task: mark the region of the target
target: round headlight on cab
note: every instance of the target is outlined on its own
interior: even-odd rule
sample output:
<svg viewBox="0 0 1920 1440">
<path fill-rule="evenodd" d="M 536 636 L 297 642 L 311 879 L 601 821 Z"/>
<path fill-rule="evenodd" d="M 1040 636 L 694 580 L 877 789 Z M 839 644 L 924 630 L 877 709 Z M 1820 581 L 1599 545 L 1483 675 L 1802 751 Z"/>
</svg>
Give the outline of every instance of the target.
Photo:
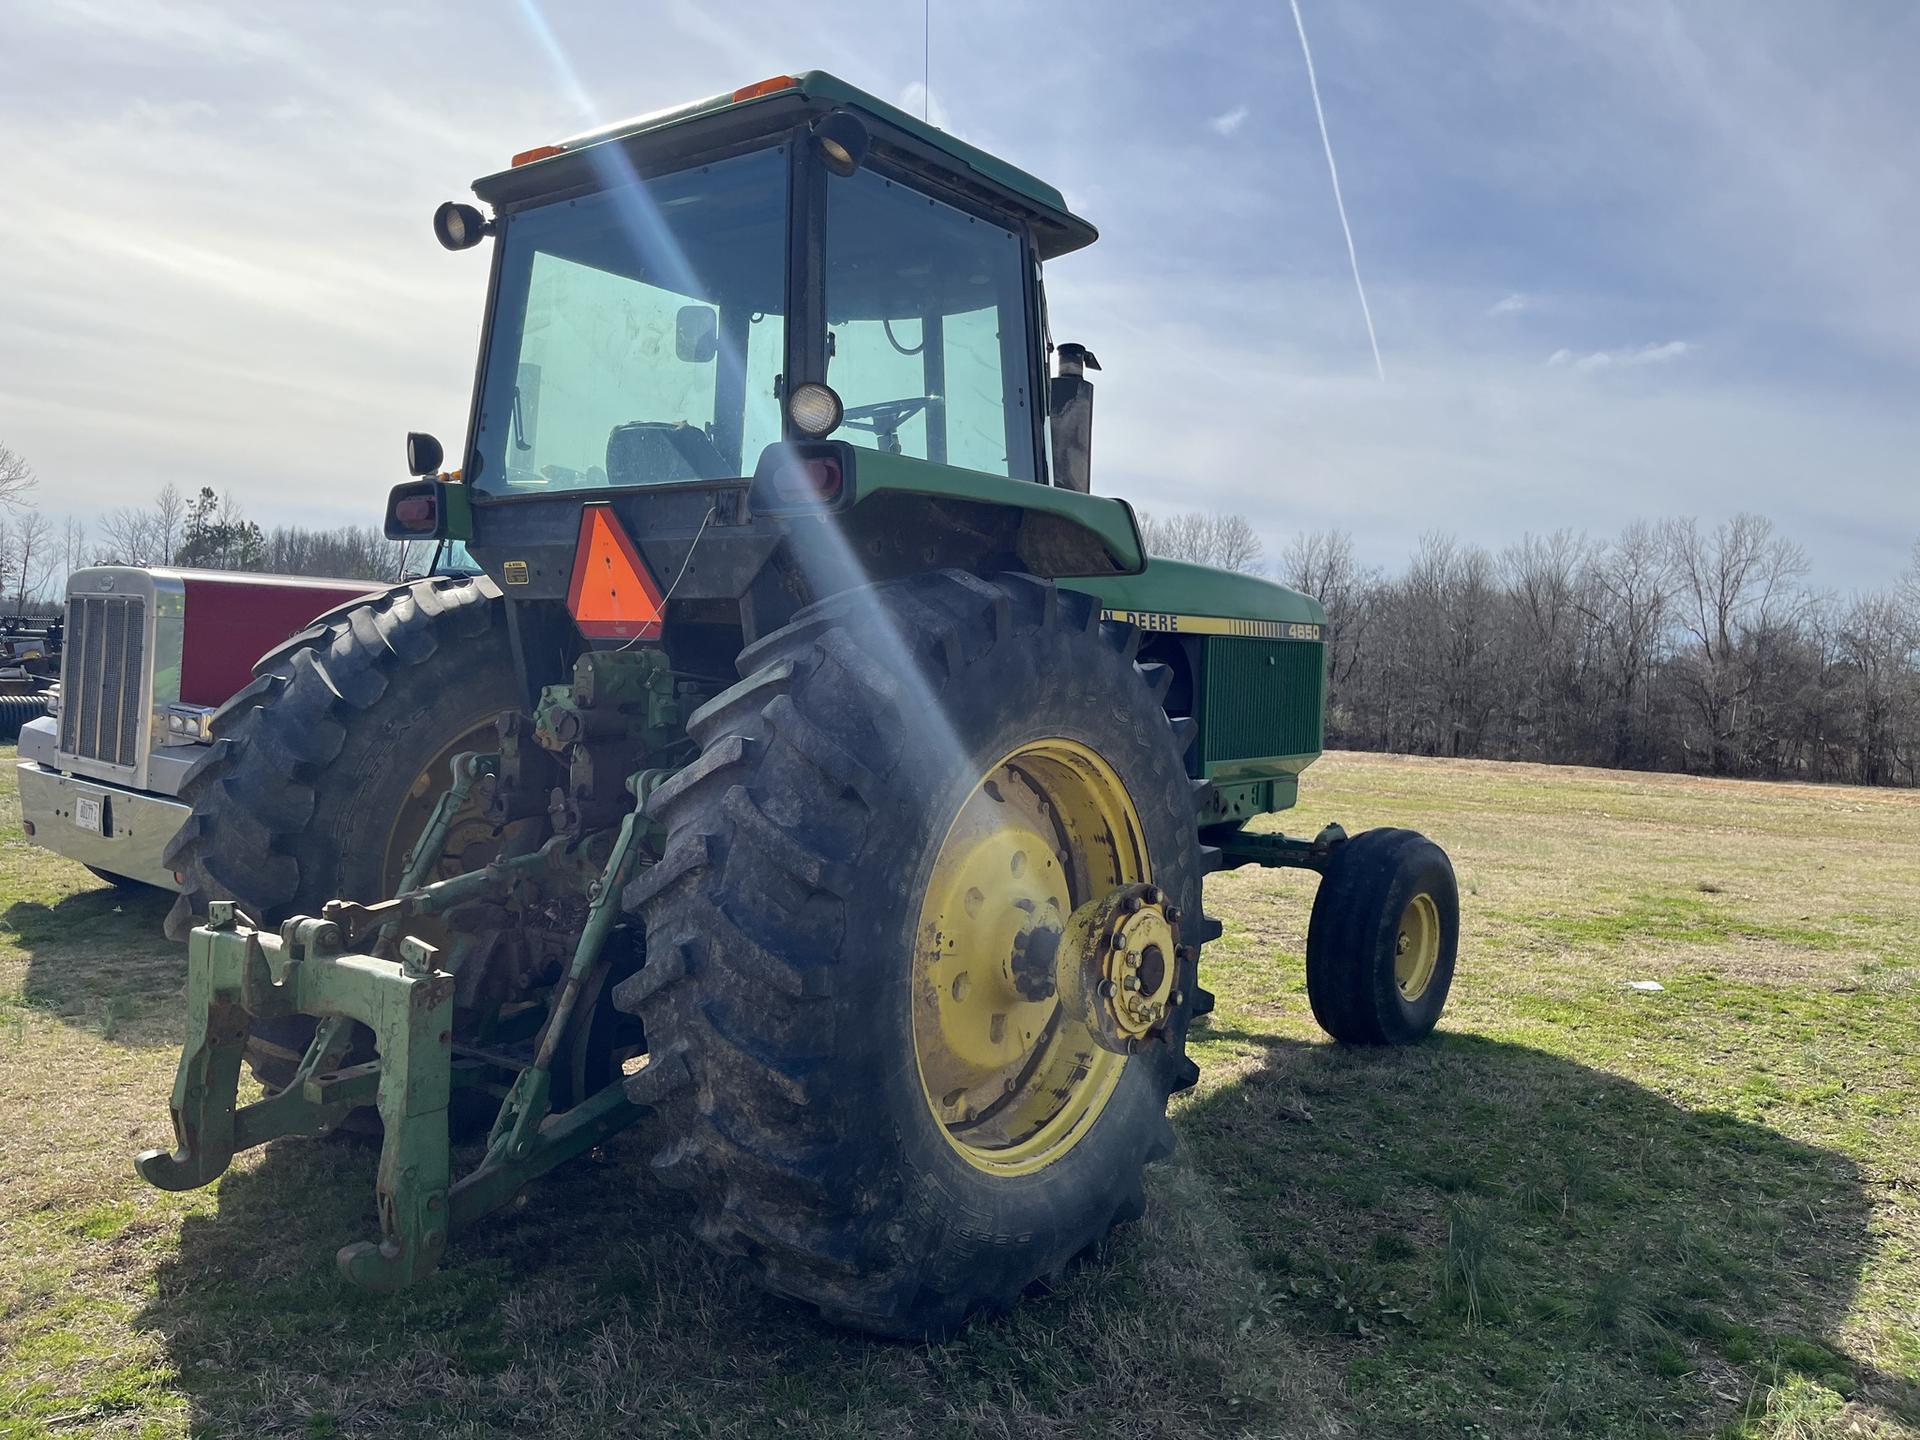
<svg viewBox="0 0 1920 1440">
<path fill-rule="evenodd" d="M 841 399 L 830 386 L 819 382 L 806 382 L 794 388 L 787 400 L 788 416 L 795 429 L 809 438 L 819 438 L 828 434 L 840 424 L 844 413 Z"/>
<path fill-rule="evenodd" d="M 444 247 L 453 251 L 463 250 L 477 244 L 490 231 L 489 223 L 475 206 L 458 202 L 448 201 L 441 204 L 434 214 L 433 225 L 435 236 Z"/>
<path fill-rule="evenodd" d="M 870 146 L 869 132 L 861 120 L 850 112 L 839 110 L 822 117 L 812 128 L 813 138 L 825 166 L 832 174 L 842 177 L 851 176 L 861 168 Z"/>
</svg>

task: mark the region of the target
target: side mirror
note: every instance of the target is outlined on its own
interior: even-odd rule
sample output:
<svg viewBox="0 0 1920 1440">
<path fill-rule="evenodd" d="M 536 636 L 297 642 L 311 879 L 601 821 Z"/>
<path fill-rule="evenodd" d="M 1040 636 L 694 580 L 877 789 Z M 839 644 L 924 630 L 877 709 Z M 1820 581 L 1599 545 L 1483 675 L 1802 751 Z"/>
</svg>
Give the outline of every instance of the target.
<svg viewBox="0 0 1920 1440">
<path fill-rule="evenodd" d="M 713 308 L 697 304 L 680 307 L 676 316 L 676 356 L 683 362 L 703 364 L 713 361 L 717 355 L 718 343 L 717 314 Z"/>
<path fill-rule="evenodd" d="M 406 453 L 408 473 L 415 476 L 426 476 L 436 474 L 444 462 L 444 452 L 441 443 L 432 435 L 420 432 L 409 432 L 406 439 Z"/>
<path fill-rule="evenodd" d="M 385 513 L 384 534 L 394 540 L 466 540 L 471 538 L 471 513 L 468 493 L 464 485 L 436 479 L 426 479 L 406 482 L 392 488 Z"/>
</svg>

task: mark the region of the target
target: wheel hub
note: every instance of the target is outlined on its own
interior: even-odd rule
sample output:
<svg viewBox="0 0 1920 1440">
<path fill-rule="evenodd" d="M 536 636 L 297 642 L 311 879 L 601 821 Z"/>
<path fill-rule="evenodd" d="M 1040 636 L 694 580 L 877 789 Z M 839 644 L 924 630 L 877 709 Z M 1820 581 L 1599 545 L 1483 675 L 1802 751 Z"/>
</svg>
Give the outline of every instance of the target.
<svg viewBox="0 0 1920 1440">
<path fill-rule="evenodd" d="M 1185 998 L 1178 985 L 1182 965 L 1190 956 L 1178 943 L 1179 911 L 1167 903 L 1167 897 L 1148 883 L 1123 885 L 1075 910 L 1059 948 L 1058 974 L 1077 1011 L 1098 1043 L 1115 1053 L 1132 1054 L 1163 1030 L 1172 1010 Z"/>
<path fill-rule="evenodd" d="M 1397 925 L 1394 955 L 1395 980 L 1402 997 L 1409 1002 L 1419 999 L 1431 984 L 1438 963 L 1441 931 L 1438 911 L 1431 896 L 1423 893 L 1413 897 L 1404 908 Z"/>
</svg>

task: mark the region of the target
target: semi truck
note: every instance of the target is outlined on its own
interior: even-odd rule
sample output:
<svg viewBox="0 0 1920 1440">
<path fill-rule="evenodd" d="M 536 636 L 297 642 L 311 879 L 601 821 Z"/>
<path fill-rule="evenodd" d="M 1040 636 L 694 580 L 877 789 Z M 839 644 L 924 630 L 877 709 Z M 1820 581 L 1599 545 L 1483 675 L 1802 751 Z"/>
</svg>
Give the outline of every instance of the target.
<svg viewBox="0 0 1920 1440">
<path fill-rule="evenodd" d="M 310 627 L 323 613 L 356 603 L 375 587 L 367 581 L 104 564 L 74 571 L 66 587 L 65 646 L 57 685 L 34 704 L 51 712 L 19 726 L 17 776 L 24 833 L 36 843 L 78 861 L 109 883 L 177 890 L 180 883 L 164 856 L 190 812 L 179 796 L 186 778 L 211 752 L 210 716 L 252 679 L 255 660 Z"/>
</svg>

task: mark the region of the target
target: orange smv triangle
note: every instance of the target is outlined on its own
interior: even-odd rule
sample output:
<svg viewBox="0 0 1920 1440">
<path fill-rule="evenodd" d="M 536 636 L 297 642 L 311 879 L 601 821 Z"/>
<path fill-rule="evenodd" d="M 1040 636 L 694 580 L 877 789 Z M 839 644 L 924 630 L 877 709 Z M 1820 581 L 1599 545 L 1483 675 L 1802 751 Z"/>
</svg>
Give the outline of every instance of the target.
<svg viewBox="0 0 1920 1440">
<path fill-rule="evenodd" d="M 628 535 L 608 505 L 598 504 L 584 508 L 575 554 L 567 605 L 582 635 L 594 639 L 652 639 L 660 634 L 664 602 L 661 592 Z"/>
</svg>

